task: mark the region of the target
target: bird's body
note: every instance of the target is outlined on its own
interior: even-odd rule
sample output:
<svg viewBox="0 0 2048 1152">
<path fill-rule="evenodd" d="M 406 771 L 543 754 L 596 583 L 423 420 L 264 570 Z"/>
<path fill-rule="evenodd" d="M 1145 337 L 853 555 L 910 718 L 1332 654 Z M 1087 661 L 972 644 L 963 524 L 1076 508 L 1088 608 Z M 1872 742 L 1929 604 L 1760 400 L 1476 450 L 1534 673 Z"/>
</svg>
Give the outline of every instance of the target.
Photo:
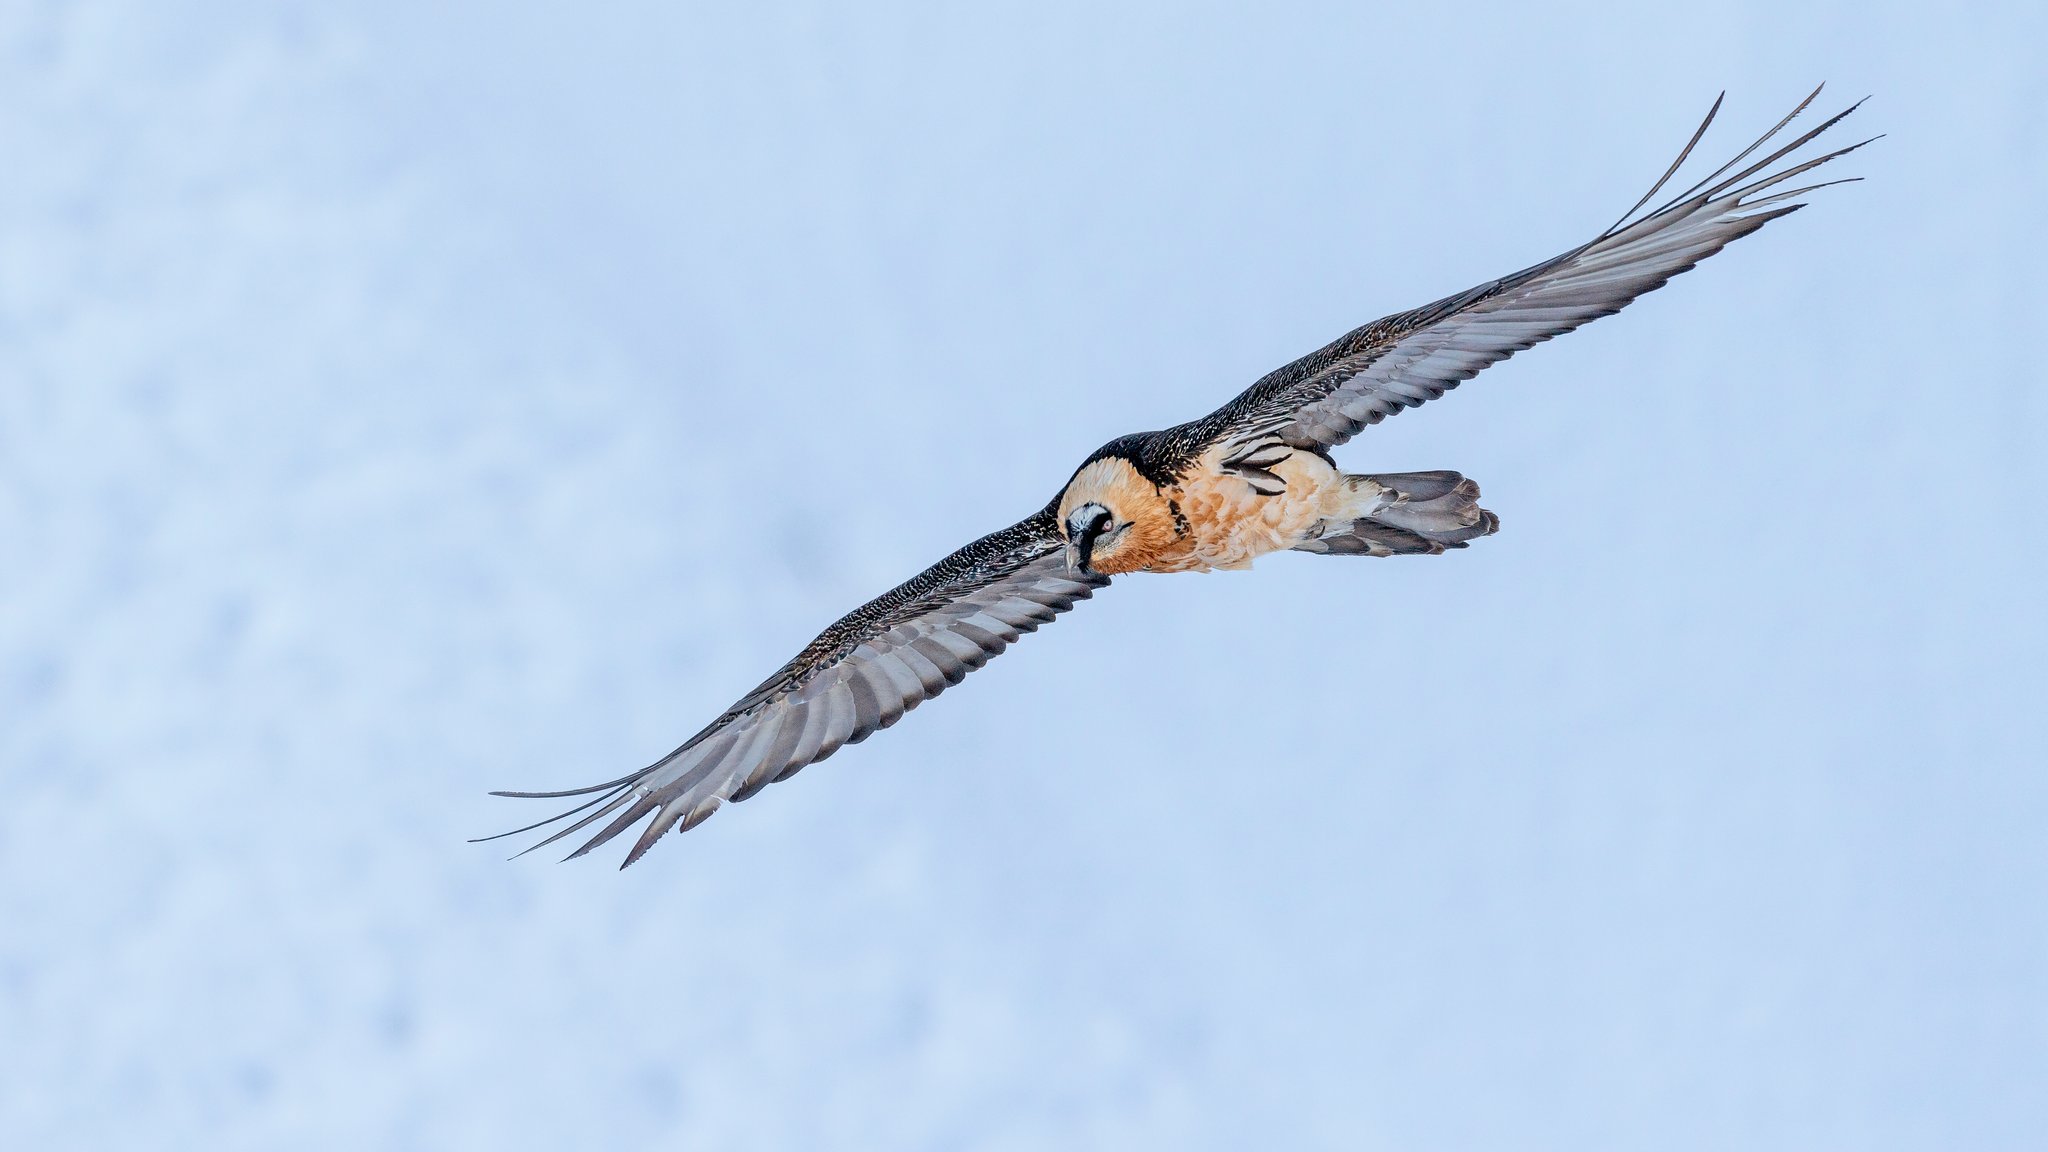
<svg viewBox="0 0 2048 1152">
<path fill-rule="evenodd" d="M 1767 134 L 1699 184 L 1646 215 L 1639 211 L 1676 173 L 1707 128 L 1705 122 L 1663 178 L 1622 220 L 1589 243 L 1506 277 L 1367 325 L 1270 374 L 1208 416 L 1163 431 L 1120 437 L 1092 454 L 1046 506 L 1013 526 L 979 539 L 831 625 L 795 658 L 676 750 L 643 770 L 590 788 L 514 796 L 595 796 L 585 804 L 533 827 L 594 810 L 540 843 L 548 843 L 609 818 L 573 855 L 582 855 L 652 814 L 625 861 L 630 864 L 672 827 L 690 828 L 728 800 L 739 800 L 883 728 L 1121 574 L 1242 570 L 1270 551 L 1377 556 L 1441 553 L 1498 530 L 1498 518 L 1478 506 L 1478 486 L 1453 471 L 1367 475 L 1341 472 L 1329 452 L 1370 424 L 1439 396 L 1492 363 L 1620 308 L 1737 239 L 1802 206 L 1792 199 L 1823 184 L 1760 195 L 1860 144 L 1769 172 L 1770 167 L 1832 126 L 1846 111 L 1729 176 L 1811 102 L 1812 95 Z"/>
<path fill-rule="evenodd" d="M 1273 442 L 1236 445 L 1216 444 L 1157 481 L 1146 478 L 1129 456 L 1109 455 L 1090 460 L 1076 473 L 1057 505 L 1057 520 L 1071 528 L 1077 510 L 1093 506 L 1116 509 L 1132 523 L 1129 539 L 1107 553 L 1093 546 L 1088 567 L 1106 575 L 1247 570 L 1258 556 L 1281 550 L 1369 553 L 1436 552 L 1498 529 L 1497 517 L 1476 506 L 1477 487 L 1451 471 L 1376 477 L 1342 473 L 1327 454 Z M 1358 541 L 1347 549 L 1338 541 Z"/>
<path fill-rule="evenodd" d="M 1165 573 L 1248 569 L 1259 555 L 1292 548 L 1315 535 L 1317 526 L 1340 517 L 1349 523 L 1348 510 L 1361 503 L 1359 492 L 1327 457 L 1279 445 L 1259 462 L 1255 477 L 1226 468 L 1223 445 L 1205 451 L 1185 472 L 1158 488 L 1155 495 L 1117 501 L 1122 504 L 1136 503 L 1161 530 L 1112 555 L 1093 560 L 1093 566 L 1109 575 L 1138 571 Z M 1108 457 L 1083 467 L 1062 497 L 1063 521 L 1087 501 L 1115 499 L 1145 481 L 1125 459 Z"/>
</svg>

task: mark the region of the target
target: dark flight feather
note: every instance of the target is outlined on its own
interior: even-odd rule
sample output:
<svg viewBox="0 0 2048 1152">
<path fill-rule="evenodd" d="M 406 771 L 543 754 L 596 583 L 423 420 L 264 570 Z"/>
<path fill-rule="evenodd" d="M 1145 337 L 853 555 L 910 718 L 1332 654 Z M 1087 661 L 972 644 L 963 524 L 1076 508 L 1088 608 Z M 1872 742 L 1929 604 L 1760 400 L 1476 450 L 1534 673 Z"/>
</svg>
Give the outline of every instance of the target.
<svg viewBox="0 0 2048 1152">
<path fill-rule="evenodd" d="M 606 784 L 551 793 L 496 793 L 515 796 L 570 797 L 603 793 L 579 806 L 516 832 L 525 832 L 581 815 L 526 851 L 560 841 L 608 818 L 608 822 L 570 855 L 582 856 L 653 815 L 624 860 L 629 866 L 671 829 L 693 827 L 726 801 L 740 801 L 892 723 L 1013 643 L 1109 583 L 1104 575 L 1068 572 L 1057 527 L 1048 508 L 1012 527 L 975 541 L 831 625 L 800 653 L 697 735 L 646 769 Z"/>
</svg>

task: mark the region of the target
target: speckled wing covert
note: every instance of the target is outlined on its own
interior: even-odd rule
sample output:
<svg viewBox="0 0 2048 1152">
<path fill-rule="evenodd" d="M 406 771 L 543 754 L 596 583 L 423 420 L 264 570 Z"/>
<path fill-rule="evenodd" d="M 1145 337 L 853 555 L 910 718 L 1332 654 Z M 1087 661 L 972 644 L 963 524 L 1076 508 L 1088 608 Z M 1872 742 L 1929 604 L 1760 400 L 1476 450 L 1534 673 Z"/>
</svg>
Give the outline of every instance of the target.
<svg viewBox="0 0 2048 1152">
<path fill-rule="evenodd" d="M 1796 198 L 1837 180 L 1761 195 L 1870 141 L 1771 170 L 1855 109 L 1854 105 L 1750 164 L 1735 170 L 1790 124 L 1821 93 L 1818 87 L 1798 107 L 1734 159 L 1658 208 L 1638 216 L 1684 164 L 1721 107 L 1718 100 L 1675 162 L 1629 213 L 1595 240 L 1539 264 L 1414 310 L 1377 320 L 1262 378 L 1228 404 L 1192 426 L 1196 442 L 1271 440 L 1305 449 L 1331 449 L 1389 415 L 1436 398 L 1496 362 L 1621 308 L 1765 223 L 1804 207 Z"/>
<path fill-rule="evenodd" d="M 571 855 L 582 856 L 653 814 L 621 866 L 633 864 L 671 827 L 692 828 L 728 800 L 737 801 L 889 726 L 1017 641 L 1110 582 L 1105 575 L 1068 571 L 1053 514 L 1050 509 L 972 543 L 831 625 L 799 654 L 695 736 L 648 768 L 603 784 L 561 792 L 497 792 L 493 795 L 534 798 L 595 797 L 570 811 L 500 836 L 511 836 L 587 813 L 525 851 L 548 845 L 609 817 L 609 821 Z"/>
</svg>

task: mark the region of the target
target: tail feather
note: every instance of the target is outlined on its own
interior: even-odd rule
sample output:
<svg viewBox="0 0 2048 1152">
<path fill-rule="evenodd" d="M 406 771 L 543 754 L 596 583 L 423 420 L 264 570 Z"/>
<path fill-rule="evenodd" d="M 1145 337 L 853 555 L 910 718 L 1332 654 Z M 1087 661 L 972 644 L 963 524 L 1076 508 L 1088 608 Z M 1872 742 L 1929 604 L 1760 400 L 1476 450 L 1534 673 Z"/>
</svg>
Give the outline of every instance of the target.
<svg viewBox="0 0 2048 1152">
<path fill-rule="evenodd" d="M 1480 491 L 1477 483 L 1451 470 L 1400 474 L 1356 475 L 1348 478 L 1357 496 L 1352 518 L 1327 521 L 1318 537 L 1298 545 L 1296 549 L 1321 554 L 1378 556 L 1432 554 L 1466 546 L 1468 541 L 1498 531 L 1499 517 L 1478 505 Z"/>
</svg>

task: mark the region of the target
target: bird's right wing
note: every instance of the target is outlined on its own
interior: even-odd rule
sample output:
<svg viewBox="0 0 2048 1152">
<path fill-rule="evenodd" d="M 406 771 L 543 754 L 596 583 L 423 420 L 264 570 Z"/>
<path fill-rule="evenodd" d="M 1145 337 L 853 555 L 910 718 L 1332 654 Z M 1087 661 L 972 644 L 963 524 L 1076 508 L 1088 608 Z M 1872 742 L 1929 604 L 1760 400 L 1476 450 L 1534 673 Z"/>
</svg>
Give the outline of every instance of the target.
<svg viewBox="0 0 2048 1152">
<path fill-rule="evenodd" d="M 1862 143 L 1770 170 L 1854 110 L 1853 106 L 1744 167 L 1742 163 L 1780 132 L 1819 95 L 1818 88 L 1769 132 L 1705 179 L 1652 212 L 1637 215 L 1677 173 L 1712 122 L 1719 100 L 1665 175 L 1618 223 L 1587 244 L 1508 276 L 1367 325 L 1270 374 L 1193 427 L 1200 443 L 1234 442 L 1254 451 L 1261 441 L 1317 450 L 1335 447 L 1386 416 L 1434 399 L 1501 359 L 1620 309 L 1733 241 L 1802 206 L 1795 199 L 1825 183 L 1762 194 L 1854 149 Z"/>
<path fill-rule="evenodd" d="M 692 828 L 728 800 L 737 801 L 891 725 L 919 703 L 938 694 L 1020 638 L 1110 583 L 1107 576 L 1067 569 L 1062 541 L 1050 509 L 974 542 L 834 623 L 788 663 L 690 740 L 646 769 L 602 784 L 562 792 L 496 792 L 503 797 L 558 798 L 596 794 L 594 799 L 545 821 L 501 835 L 515 835 L 593 810 L 529 848 L 541 848 L 609 816 L 611 820 L 571 855 L 579 857 L 654 814 L 621 866 L 632 864 L 672 827 Z"/>
</svg>

